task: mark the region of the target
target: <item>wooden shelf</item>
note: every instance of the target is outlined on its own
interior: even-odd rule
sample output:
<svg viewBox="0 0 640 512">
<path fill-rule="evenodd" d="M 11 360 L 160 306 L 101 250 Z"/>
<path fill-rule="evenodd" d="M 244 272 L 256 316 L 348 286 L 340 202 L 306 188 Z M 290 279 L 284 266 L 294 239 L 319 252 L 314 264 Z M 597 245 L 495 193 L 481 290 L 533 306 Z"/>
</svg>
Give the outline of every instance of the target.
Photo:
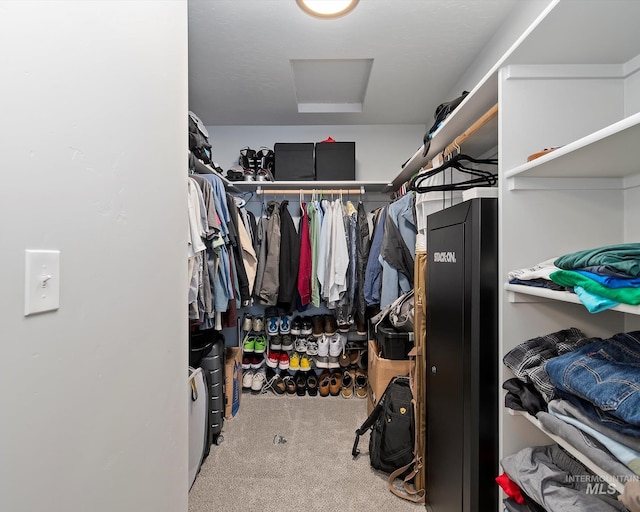
<svg viewBox="0 0 640 512">
<path fill-rule="evenodd" d="M 508 292 L 529 297 L 535 297 L 543 300 L 538 301 L 557 301 L 578 304 L 584 307 L 576 294 L 565 291 L 558 291 L 539 287 L 506 283 L 503 288 Z M 609 309 L 606 311 L 615 311 L 637 315 L 640 315 L 640 306 L 624 304 L 619 305 Z M 522 300 L 516 296 L 510 297 L 510 302 L 533 302 L 529 299 Z"/>
<path fill-rule="evenodd" d="M 563 448 L 578 460 L 596 475 L 603 479 L 607 483 L 614 487 L 618 492 L 622 493 L 625 485 L 612 475 L 601 468 L 585 455 L 570 444 L 566 440 L 547 431 L 534 416 L 526 412 L 506 409 L 513 416 L 521 416 L 527 420 L 542 432 Z"/>
<path fill-rule="evenodd" d="M 427 155 L 423 157 L 424 147 L 423 145 L 406 163 L 399 174 L 388 184 L 387 191 L 392 191 L 396 190 L 418 172 L 458 137 L 489 112 L 497 103 L 498 98 L 497 73 L 489 75 L 474 88 L 434 134 Z M 482 127 L 477 130 L 473 137 L 469 137 L 464 143 L 463 152 L 472 156 L 477 156 L 496 146 L 498 142 L 498 121 L 497 116 L 491 116 Z"/>
<path fill-rule="evenodd" d="M 640 161 L 634 151 L 627 150 L 636 146 L 640 137 L 640 113 L 637 113 L 553 151 L 541 157 L 510 170 L 505 173 L 506 178 L 524 177 L 549 178 L 628 178 L 635 175 L 640 174 Z M 626 186 L 621 181 L 621 186 Z"/>
</svg>

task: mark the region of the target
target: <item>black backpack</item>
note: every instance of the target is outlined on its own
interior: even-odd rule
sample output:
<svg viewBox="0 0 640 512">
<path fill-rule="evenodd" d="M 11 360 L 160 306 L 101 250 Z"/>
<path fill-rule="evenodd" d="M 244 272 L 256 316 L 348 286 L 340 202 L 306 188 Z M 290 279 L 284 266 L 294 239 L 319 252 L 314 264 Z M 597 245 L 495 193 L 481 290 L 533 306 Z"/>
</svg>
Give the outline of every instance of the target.
<svg viewBox="0 0 640 512">
<path fill-rule="evenodd" d="M 377 404 L 369 416 L 357 431 L 352 453 L 353 458 L 359 455 L 358 445 L 360 436 L 370 430 L 369 449 L 370 462 L 372 467 L 387 473 L 391 473 L 411 463 L 414 457 L 414 423 L 412 399 L 412 393 L 409 383 L 409 378 L 405 376 L 398 376 L 391 380 Z M 404 477 L 409 473 L 410 469 L 398 476 Z"/>
<path fill-rule="evenodd" d="M 196 157 L 206 164 L 212 164 L 212 147 L 209 140 L 209 135 L 204 124 L 202 122 L 193 112 L 189 111 L 188 119 L 189 139 L 189 149 Z"/>
</svg>

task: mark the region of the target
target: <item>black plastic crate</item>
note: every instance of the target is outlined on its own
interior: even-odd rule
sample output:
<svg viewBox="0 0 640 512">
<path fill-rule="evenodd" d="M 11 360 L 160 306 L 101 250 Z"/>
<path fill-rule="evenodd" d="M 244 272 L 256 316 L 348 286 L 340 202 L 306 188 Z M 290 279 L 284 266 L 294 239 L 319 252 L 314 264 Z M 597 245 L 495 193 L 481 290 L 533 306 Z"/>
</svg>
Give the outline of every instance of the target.
<svg viewBox="0 0 640 512">
<path fill-rule="evenodd" d="M 322 142 L 315 145 L 315 171 L 316 179 L 320 181 L 345 180 L 355 180 L 355 142 Z"/>
<path fill-rule="evenodd" d="M 398 331 L 392 326 L 388 324 L 382 323 L 375 330 L 376 342 L 381 354 L 382 358 L 387 359 L 396 360 L 409 359 L 408 354 L 414 346 L 414 336 L 413 332 L 402 332 Z"/>
<path fill-rule="evenodd" d="M 274 146 L 275 162 L 274 164 L 276 181 L 298 181 L 315 180 L 314 153 L 314 143 L 276 143 Z"/>
</svg>

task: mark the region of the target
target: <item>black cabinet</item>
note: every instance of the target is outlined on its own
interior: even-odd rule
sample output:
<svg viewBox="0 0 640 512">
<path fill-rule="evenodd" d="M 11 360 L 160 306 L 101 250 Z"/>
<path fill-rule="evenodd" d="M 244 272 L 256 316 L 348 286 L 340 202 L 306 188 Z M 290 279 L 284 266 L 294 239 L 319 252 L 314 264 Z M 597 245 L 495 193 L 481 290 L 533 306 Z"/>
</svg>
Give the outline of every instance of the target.
<svg viewBox="0 0 640 512">
<path fill-rule="evenodd" d="M 426 410 L 426 466 L 427 508 L 434 512 L 471 512 L 497 510 L 498 487 L 494 479 L 498 473 L 498 390 L 497 375 L 498 325 L 497 198 L 479 198 L 464 202 L 428 216 L 427 221 L 427 255 Z"/>
</svg>

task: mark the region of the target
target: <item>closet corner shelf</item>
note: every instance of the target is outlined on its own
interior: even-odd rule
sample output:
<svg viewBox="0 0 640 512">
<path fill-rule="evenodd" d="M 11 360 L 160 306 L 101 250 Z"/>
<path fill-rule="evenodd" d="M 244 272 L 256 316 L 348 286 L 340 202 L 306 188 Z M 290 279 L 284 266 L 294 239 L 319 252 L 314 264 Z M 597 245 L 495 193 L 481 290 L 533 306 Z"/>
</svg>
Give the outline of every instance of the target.
<svg viewBox="0 0 640 512">
<path fill-rule="evenodd" d="M 238 191 L 234 183 L 230 181 L 225 177 L 216 171 L 210 166 L 206 164 L 197 158 L 194 158 L 196 170 L 197 173 L 202 174 L 214 174 L 220 178 L 224 184 L 225 188 L 232 191 Z"/>
<path fill-rule="evenodd" d="M 562 438 L 547 431 L 534 416 L 526 412 L 521 411 L 517 411 L 507 408 L 508 413 L 513 416 L 521 416 L 526 419 L 538 429 L 550 438 L 577 459 L 595 474 L 601 478 L 607 483 L 614 487 L 618 492 L 622 493 L 624 489 L 624 484 L 622 483 L 612 475 L 601 468 L 585 455 Z"/>
<path fill-rule="evenodd" d="M 627 178 L 640 173 L 640 162 L 635 152 L 635 148 L 640 137 L 640 112 L 627 117 L 619 121 L 559 148 L 541 157 L 514 168 L 505 173 L 506 179 L 518 177 L 553 178 Z"/>
<path fill-rule="evenodd" d="M 506 283 L 503 288 L 508 292 L 512 292 L 514 295 L 509 301 L 516 302 L 520 301 L 515 295 L 524 295 L 530 297 L 536 297 L 544 300 L 538 302 L 546 301 L 557 301 L 578 304 L 584 307 L 580 301 L 576 294 L 570 292 L 553 290 L 538 287 Z M 615 311 L 637 315 L 640 315 L 640 306 L 624 304 L 620 304 L 606 311 Z"/>
<path fill-rule="evenodd" d="M 387 187 L 386 192 L 393 191 L 398 189 L 415 174 L 419 172 L 436 155 L 441 152 L 460 135 L 482 117 L 497 104 L 498 78 L 497 73 L 489 73 L 467 96 L 456 109 L 443 123 L 433 135 L 427 155 L 423 156 L 424 146 L 423 144 L 404 165 L 400 172 Z M 498 123 L 497 116 L 491 116 L 480 130 L 468 139 L 464 147 L 464 152 L 472 156 L 478 156 L 497 145 L 498 139 Z"/>
<path fill-rule="evenodd" d="M 316 190 L 321 191 L 325 189 L 340 190 L 364 189 L 364 191 L 369 193 L 382 192 L 387 188 L 389 182 L 383 181 L 286 181 L 279 181 L 241 181 L 233 183 L 238 190 L 243 192 L 252 191 L 286 189 L 294 193 L 298 190 Z"/>
</svg>

